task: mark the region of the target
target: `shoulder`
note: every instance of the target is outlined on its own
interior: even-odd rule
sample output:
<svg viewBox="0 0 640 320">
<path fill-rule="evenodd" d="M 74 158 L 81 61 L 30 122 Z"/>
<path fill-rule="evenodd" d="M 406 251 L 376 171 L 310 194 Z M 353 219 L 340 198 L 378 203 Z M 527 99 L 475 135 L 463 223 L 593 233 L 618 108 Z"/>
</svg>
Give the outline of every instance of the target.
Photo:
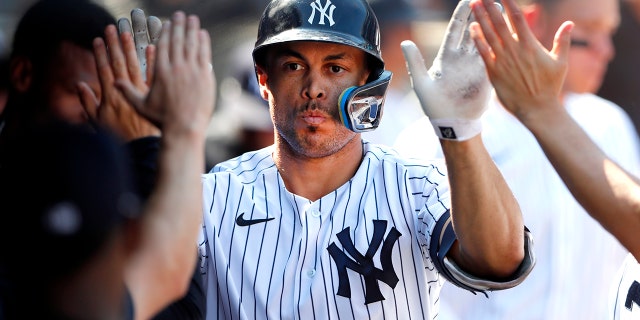
<svg viewBox="0 0 640 320">
<path fill-rule="evenodd" d="M 393 146 L 401 155 L 409 157 L 428 159 L 434 158 L 437 156 L 440 145 L 439 139 L 438 139 L 429 120 L 426 116 L 422 116 L 409 125 L 400 132 Z"/>
<path fill-rule="evenodd" d="M 363 164 L 367 164 L 373 168 L 379 167 L 384 170 L 393 168 L 400 172 L 406 172 L 412 175 L 429 174 L 429 172 L 434 171 L 443 176 L 446 176 L 446 167 L 443 158 L 431 158 L 406 156 L 405 154 L 400 154 L 395 148 L 384 145 L 371 143 L 364 141 L 364 155 Z"/>
<path fill-rule="evenodd" d="M 581 94 L 572 93 L 565 96 L 565 105 L 569 113 L 578 121 L 582 121 L 591 120 L 598 121 L 602 124 L 613 123 L 618 123 L 621 121 L 630 122 L 630 118 L 623 108 L 611 101 L 603 98 L 594 94 L 587 93 Z"/>
<path fill-rule="evenodd" d="M 603 143 L 610 142 L 612 138 L 618 140 L 623 139 L 636 139 L 636 131 L 630 116 L 618 105 L 613 102 L 592 94 L 569 94 L 565 100 L 565 105 L 569 113 L 582 128 L 598 143 Z"/>
<path fill-rule="evenodd" d="M 259 176 L 266 173 L 277 171 L 272 157 L 273 147 L 269 146 L 262 149 L 245 153 L 239 156 L 220 163 L 214 166 L 208 173 L 204 175 L 205 180 L 215 178 L 215 176 L 226 175 L 234 176 L 244 181 L 253 181 Z"/>
</svg>

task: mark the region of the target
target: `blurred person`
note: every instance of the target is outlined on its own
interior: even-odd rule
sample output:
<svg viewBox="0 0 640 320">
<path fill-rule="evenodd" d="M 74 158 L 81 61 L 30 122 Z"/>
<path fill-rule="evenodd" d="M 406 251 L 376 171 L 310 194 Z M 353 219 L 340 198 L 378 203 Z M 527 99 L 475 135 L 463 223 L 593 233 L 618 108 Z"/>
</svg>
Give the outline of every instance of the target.
<svg viewBox="0 0 640 320">
<path fill-rule="evenodd" d="M 640 278 L 640 240 L 637 235 L 640 228 L 640 179 L 626 171 L 605 154 L 564 108 L 560 95 L 562 84 L 567 68 L 567 62 L 573 22 L 564 22 L 558 30 L 553 48 L 549 51 L 537 41 L 512 0 L 504 0 L 505 7 L 517 38 L 513 36 L 499 11 L 491 9 L 490 0 L 471 2 L 479 24 L 471 26 L 472 34 L 481 53 L 497 95 L 507 109 L 530 130 L 571 192 L 591 216 L 618 239 L 630 252 L 621 268 L 618 278 L 612 284 L 612 292 L 607 319 L 638 319 L 640 303 L 638 285 Z"/>
<path fill-rule="evenodd" d="M 77 83 L 84 80 L 99 94 L 99 85 L 95 63 L 92 53 L 92 42 L 95 37 L 102 36 L 106 25 L 115 24 L 115 19 L 104 9 L 84 1 L 64 1 L 57 5 L 52 1 L 40 1 L 34 3 L 25 13 L 20 20 L 13 36 L 13 44 L 10 56 L 10 65 L 9 74 L 11 85 L 6 107 L 1 118 L 4 125 L 0 137 L 0 142 L 17 130 L 33 123 L 38 124 L 51 119 L 63 119 L 71 123 L 81 123 L 87 120 L 78 94 Z"/>
<path fill-rule="evenodd" d="M 113 78 L 107 79 L 102 76 L 110 65 L 104 62 L 99 73 L 93 53 L 94 38 L 104 36 L 106 26 L 117 24 L 115 18 L 103 8 L 89 1 L 59 0 L 43 0 L 33 4 L 22 17 L 16 29 L 10 60 L 10 88 L 6 111 L 0 114 L 0 121 L 5 125 L 0 134 L 0 162 L 5 155 L 4 143 L 23 132 L 53 121 L 61 121 L 91 127 L 96 125 L 106 127 L 116 133 L 126 151 L 133 169 L 136 191 L 141 200 L 145 201 L 154 189 L 159 170 L 158 163 L 160 143 L 160 131 L 152 123 L 137 114 L 114 87 Z M 202 299 L 204 295 L 202 291 L 200 274 L 194 272 L 187 296 L 173 304 L 159 315 L 158 319 L 164 319 L 167 313 L 175 318 L 174 312 L 185 314 L 192 318 L 194 314 L 204 314 Z M 141 88 L 146 88 L 135 54 L 130 59 L 109 71 L 119 78 L 129 73 L 136 78 L 136 84 Z M 124 45 L 129 45 L 135 53 L 131 32 L 121 37 Z M 94 99 L 93 111 L 91 116 L 82 104 Z M 117 45 L 117 36 L 111 28 L 110 40 Z"/>
<path fill-rule="evenodd" d="M 606 317 L 607 307 L 601 302 L 606 299 L 612 278 L 625 256 L 626 251 L 615 238 L 585 212 L 584 208 L 573 197 L 529 130 L 504 108 L 494 94 L 487 110 L 480 119 L 483 128 L 482 137 L 489 152 L 521 205 L 525 222 L 535 236 L 538 264 L 526 281 L 519 286 L 508 291 L 491 293 L 489 297 L 468 295 L 452 286 L 444 286 L 442 293 L 440 319 L 601 319 Z M 551 49 L 557 28 L 567 20 L 573 21 L 572 42 L 568 55 L 568 70 L 560 95 L 567 111 L 609 157 L 634 175 L 640 172 L 639 142 L 635 129 L 627 114 L 618 106 L 593 94 L 601 84 L 608 63 L 614 54 L 611 38 L 619 23 L 618 0 L 563 0 L 559 1 L 518 1 L 525 19 L 537 39 L 547 48 Z M 409 156 L 423 157 L 442 156 L 440 150 L 423 152 L 421 138 L 431 133 L 423 128 L 430 119 L 421 119 L 401 134 L 396 145 L 400 153 Z"/>
<path fill-rule="evenodd" d="M 466 126 L 469 114 L 478 115 L 485 110 L 490 86 L 479 57 L 466 30 L 470 11 L 467 1 L 461 1 L 450 22 L 434 72 L 442 72 L 441 82 L 431 82 L 416 46 L 406 48 L 413 82 L 423 85 L 415 91 L 422 100 L 424 112 L 434 117 L 442 114 L 459 121 L 455 131 L 460 137 L 448 136 L 441 141 L 446 157 L 445 163 L 402 158 L 390 147 L 364 141 L 359 132 L 376 127 L 390 75 L 381 56 L 379 30 L 374 12 L 365 0 L 342 0 L 322 1 L 273 0 L 265 8 L 258 29 L 253 56 L 261 97 L 267 101 L 276 133 L 273 145 L 218 164 L 203 179 L 203 226 L 200 251 L 204 259 L 202 269 L 207 289 L 207 319 L 360 319 L 432 319 L 438 316 L 439 292 L 446 280 L 475 293 L 509 288 L 521 282 L 535 265 L 529 234 L 522 222 L 518 205 L 482 144 L 477 128 Z"/>
<path fill-rule="evenodd" d="M 414 39 L 413 30 L 413 24 L 424 17 L 418 8 L 407 0 L 368 0 L 379 22 L 381 42 L 381 52 L 387 69 L 394 73 L 386 94 L 383 112 L 384 116 L 376 130 L 362 133 L 362 137 L 369 142 L 383 144 L 391 146 L 400 132 L 408 125 L 424 115 L 411 87 L 409 76 L 406 71 L 406 64 L 399 44 L 404 40 Z M 433 143 L 438 143 L 435 138 Z"/>
<path fill-rule="evenodd" d="M 219 103 L 217 109 L 217 115 L 210 124 L 211 131 L 207 139 L 207 168 L 211 168 L 218 163 L 238 156 L 246 152 L 260 149 L 272 145 L 274 141 L 274 130 L 268 105 L 260 95 L 254 68 L 250 53 L 254 43 L 246 42 L 237 46 L 231 55 L 233 68 L 230 76 L 222 81 L 221 86 Z"/>
<path fill-rule="evenodd" d="M 158 184 L 140 212 L 134 189 L 129 183 L 132 178 L 118 139 L 113 138 L 110 132 L 55 119 L 17 131 L 5 141 L 6 152 L 1 170 L 0 198 L 4 208 L 1 223 L 2 311 L 4 319 L 148 319 L 186 292 L 196 259 L 192 253 L 201 221 L 201 169 L 203 165 L 205 132 L 215 99 L 213 74 L 208 67 L 211 57 L 208 33 L 200 29 L 198 18 L 178 12 L 166 26 L 158 45 L 153 85 L 148 93 L 141 91 L 127 78 L 116 76 L 127 98 L 144 117 L 163 128 L 162 145 L 158 161 Z M 114 65 L 108 65 L 104 43 L 99 39 L 95 41 L 97 61 L 102 73 Z M 12 236 L 17 232 L 25 237 L 16 243 Z M 45 170 L 38 170 L 45 156 Z M 169 51 L 185 53 L 169 55 Z M 106 41 L 112 46 L 118 42 Z"/>
<path fill-rule="evenodd" d="M 620 3 L 621 21 L 620 26 L 613 37 L 613 44 L 616 49 L 616 55 L 609 64 L 602 85 L 598 91 L 598 95 L 619 105 L 627 112 L 634 123 L 636 130 L 640 130 L 640 92 L 637 88 L 637 83 L 640 83 L 640 63 L 637 63 L 637 58 L 640 54 L 640 43 L 636 40 L 640 32 L 640 1 L 636 0 L 622 0 Z"/>
</svg>

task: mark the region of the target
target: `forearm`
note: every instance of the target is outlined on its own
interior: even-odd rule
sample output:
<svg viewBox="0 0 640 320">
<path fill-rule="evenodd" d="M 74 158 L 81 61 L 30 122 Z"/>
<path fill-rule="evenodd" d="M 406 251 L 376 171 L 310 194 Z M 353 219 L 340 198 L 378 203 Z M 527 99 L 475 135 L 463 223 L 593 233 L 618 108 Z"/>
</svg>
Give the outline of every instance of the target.
<svg viewBox="0 0 640 320">
<path fill-rule="evenodd" d="M 190 283 L 188 291 L 181 299 L 174 302 L 159 313 L 154 316 L 152 320 L 164 320 L 187 319 L 197 320 L 201 319 L 205 319 L 206 307 L 206 296 L 204 290 L 203 278 L 200 270 L 200 266 L 197 262 L 193 269 Z"/>
<path fill-rule="evenodd" d="M 152 290 L 144 292 L 133 292 L 136 303 L 143 301 L 135 298 L 142 296 L 148 305 L 161 307 L 183 295 L 186 291 L 196 259 L 196 245 L 198 232 L 201 227 L 202 207 L 201 175 L 204 169 L 204 132 L 183 132 L 179 134 L 163 134 L 161 151 L 158 165 L 159 173 L 156 187 L 144 208 L 140 246 L 133 260 L 134 266 L 128 274 L 127 281 L 151 281 L 164 284 L 165 290 Z M 142 291 L 152 286 L 140 285 L 132 287 Z M 136 318 L 147 318 L 152 315 L 136 314 Z M 140 308 L 136 305 L 136 310 L 154 310 L 154 308 Z"/>
<path fill-rule="evenodd" d="M 640 258 L 640 239 L 636 236 L 640 227 L 640 186 L 638 178 L 627 173 L 609 158 L 602 151 L 564 109 L 552 109 L 553 114 L 531 117 L 524 123 L 536 137 L 548 158 L 575 198 L 593 218 L 597 220 L 623 244 L 636 258 Z"/>
<path fill-rule="evenodd" d="M 483 145 L 480 135 L 469 140 L 461 142 L 442 140 L 442 147 L 447 165 L 451 190 L 451 210 L 454 228 L 458 238 L 457 245 L 453 246 L 449 255 L 462 267 L 475 275 L 493 278 L 502 278 L 511 275 L 518 267 L 524 256 L 524 227 L 520 208 L 512 193 Z"/>
</svg>

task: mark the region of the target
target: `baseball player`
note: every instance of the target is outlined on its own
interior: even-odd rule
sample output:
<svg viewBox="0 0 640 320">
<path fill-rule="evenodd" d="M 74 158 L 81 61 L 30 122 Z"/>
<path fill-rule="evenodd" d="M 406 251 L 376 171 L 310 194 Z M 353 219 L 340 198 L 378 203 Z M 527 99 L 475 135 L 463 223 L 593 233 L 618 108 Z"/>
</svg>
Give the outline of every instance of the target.
<svg viewBox="0 0 640 320">
<path fill-rule="evenodd" d="M 403 45 L 414 87 L 445 149 L 446 163 L 428 162 L 400 158 L 391 148 L 362 141 L 360 132 L 375 129 L 381 120 L 386 89 L 392 75 L 385 70 L 379 44 L 379 30 L 375 15 L 365 0 L 272 0 L 261 17 L 253 56 L 261 95 L 269 104 L 275 130 L 275 144 L 221 163 L 203 176 L 203 226 L 200 248 L 207 295 L 207 319 L 434 319 L 438 313 L 439 291 L 446 280 L 475 293 L 512 287 L 523 281 L 535 263 L 530 236 L 524 227 L 520 208 L 482 144 L 477 120 L 485 108 L 490 85 L 478 54 L 466 30 L 471 11 L 467 1 L 461 1 L 452 18 L 439 54 L 428 71 L 415 44 L 408 42 Z"/>
<path fill-rule="evenodd" d="M 516 36 L 512 35 L 500 12 L 494 10 L 490 4 L 492 0 L 474 0 L 472 6 L 479 23 L 472 26 L 471 31 L 487 68 L 490 79 L 503 105 L 531 131 L 543 149 L 546 155 L 573 195 L 594 219 L 617 238 L 630 252 L 619 271 L 618 280 L 612 283 L 612 293 L 609 303 L 610 319 L 638 319 L 640 315 L 640 265 L 637 261 L 640 256 L 640 244 L 638 234 L 640 227 L 640 180 L 623 169 L 596 145 L 563 106 L 560 94 L 567 68 L 567 62 L 571 38 L 572 22 L 564 22 L 557 31 L 553 47 L 549 52 L 536 40 L 513 0 L 502 0 Z"/>
</svg>

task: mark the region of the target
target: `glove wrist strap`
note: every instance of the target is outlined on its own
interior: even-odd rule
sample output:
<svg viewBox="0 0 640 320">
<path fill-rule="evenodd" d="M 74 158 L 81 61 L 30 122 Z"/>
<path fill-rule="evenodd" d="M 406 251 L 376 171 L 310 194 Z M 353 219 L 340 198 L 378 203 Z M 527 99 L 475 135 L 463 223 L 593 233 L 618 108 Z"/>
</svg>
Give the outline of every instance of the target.
<svg viewBox="0 0 640 320">
<path fill-rule="evenodd" d="M 472 138 L 479 134 L 482 130 L 482 124 L 480 119 L 434 119 L 430 120 L 437 136 L 441 139 L 459 141 L 464 141 Z"/>
</svg>

